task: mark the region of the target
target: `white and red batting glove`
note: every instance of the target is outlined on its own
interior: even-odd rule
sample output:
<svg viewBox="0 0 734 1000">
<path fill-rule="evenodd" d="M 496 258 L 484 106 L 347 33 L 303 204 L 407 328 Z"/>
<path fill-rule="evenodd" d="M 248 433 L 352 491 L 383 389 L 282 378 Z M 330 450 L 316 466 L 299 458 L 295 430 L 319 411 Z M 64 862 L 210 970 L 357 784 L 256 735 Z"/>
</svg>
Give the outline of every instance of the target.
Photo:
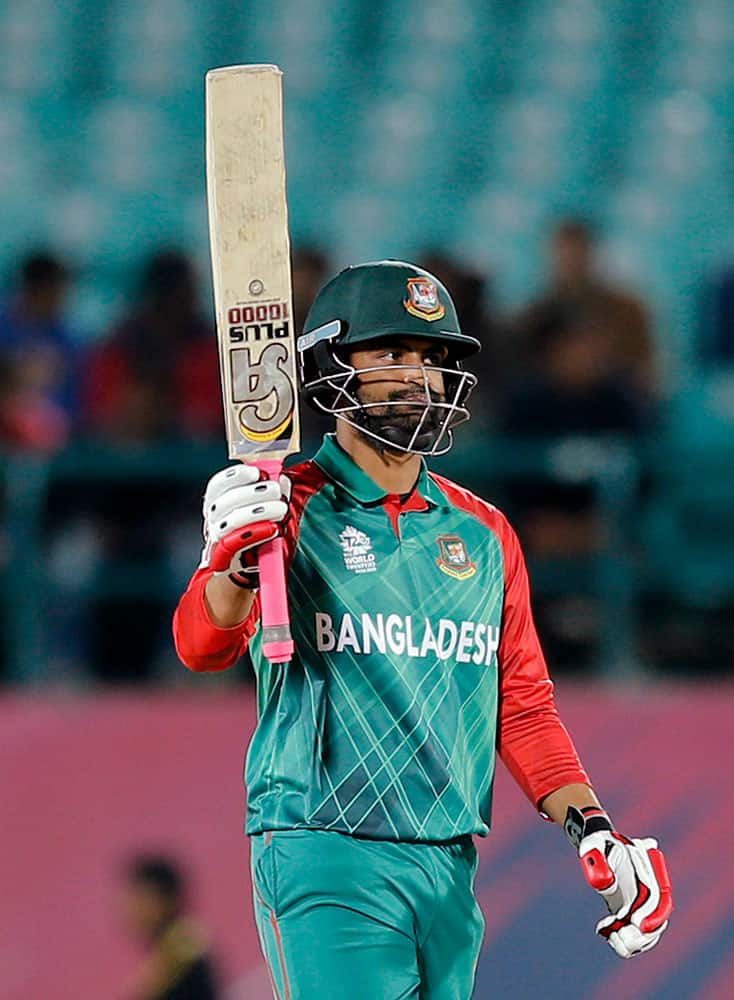
<svg viewBox="0 0 734 1000">
<path fill-rule="evenodd" d="M 208 567 L 217 574 L 227 574 L 232 582 L 246 589 L 256 589 L 258 585 L 257 549 L 260 545 L 277 537 L 280 531 L 279 525 L 287 517 L 291 486 L 290 481 L 285 475 L 277 482 L 265 478 L 257 467 L 241 464 L 222 469 L 209 480 L 203 501 L 204 545 L 200 567 Z"/>
<path fill-rule="evenodd" d="M 664 855 L 654 838 L 630 839 L 615 831 L 606 813 L 598 807 L 586 807 L 580 810 L 572 806 L 568 809 L 564 826 L 567 837 L 577 849 L 586 880 L 605 900 L 610 914 L 597 922 L 596 933 L 604 937 L 619 956 L 627 959 L 655 947 L 668 925 L 668 919 L 673 909 L 671 884 Z"/>
</svg>

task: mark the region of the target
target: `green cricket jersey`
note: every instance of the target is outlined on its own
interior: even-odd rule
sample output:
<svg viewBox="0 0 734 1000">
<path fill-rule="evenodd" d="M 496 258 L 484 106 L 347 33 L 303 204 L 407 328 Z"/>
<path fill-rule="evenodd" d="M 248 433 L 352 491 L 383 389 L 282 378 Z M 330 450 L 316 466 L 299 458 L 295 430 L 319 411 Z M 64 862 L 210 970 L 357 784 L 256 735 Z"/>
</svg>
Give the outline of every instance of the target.
<svg viewBox="0 0 734 1000">
<path fill-rule="evenodd" d="M 201 594 L 207 570 L 199 570 L 177 610 L 175 628 L 178 652 L 192 669 L 220 669 L 234 661 L 248 642 L 258 683 L 258 724 L 247 755 L 248 833 L 295 828 L 334 830 L 370 838 L 401 841 L 446 841 L 465 834 L 486 834 L 489 828 L 495 753 L 504 726 L 507 763 L 534 802 L 566 782 L 587 780 L 554 708 L 552 690 L 530 615 L 524 566 L 514 534 L 496 508 L 423 468 L 410 496 L 386 495 L 328 435 L 314 459 L 287 470 L 293 484 L 292 515 L 286 525 L 289 606 L 296 653 L 289 664 L 271 665 L 262 654 L 255 606 L 248 622 L 235 629 L 217 629 L 208 619 Z"/>
</svg>

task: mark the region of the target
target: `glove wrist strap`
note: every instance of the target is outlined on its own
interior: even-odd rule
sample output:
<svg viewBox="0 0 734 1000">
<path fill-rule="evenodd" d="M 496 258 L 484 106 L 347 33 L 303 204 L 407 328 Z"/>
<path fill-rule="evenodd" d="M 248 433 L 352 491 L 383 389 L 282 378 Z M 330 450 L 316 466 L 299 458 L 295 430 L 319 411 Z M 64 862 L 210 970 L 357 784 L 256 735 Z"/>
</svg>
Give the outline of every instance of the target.
<svg viewBox="0 0 734 1000">
<path fill-rule="evenodd" d="M 584 837 L 593 833 L 613 830 L 613 826 L 606 812 L 600 806 L 585 806 L 580 809 L 569 805 L 564 823 L 564 832 L 571 845 L 577 849 Z"/>
</svg>

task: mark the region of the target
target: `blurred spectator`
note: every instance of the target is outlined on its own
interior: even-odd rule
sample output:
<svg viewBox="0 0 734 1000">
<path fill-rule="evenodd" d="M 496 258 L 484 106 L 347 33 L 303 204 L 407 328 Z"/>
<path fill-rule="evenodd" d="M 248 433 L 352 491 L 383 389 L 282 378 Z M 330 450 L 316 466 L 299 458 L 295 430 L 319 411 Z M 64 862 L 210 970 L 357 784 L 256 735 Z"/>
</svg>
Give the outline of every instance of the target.
<svg viewBox="0 0 734 1000">
<path fill-rule="evenodd" d="M 545 314 L 535 354 L 535 364 L 526 375 L 508 386 L 499 411 L 499 425 L 506 433 L 548 438 L 568 435 L 637 434 L 646 427 L 646 410 L 626 379 L 620 375 L 606 331 L 582 316 L 567 315 L 560 309 L 555 316 L 549 308 Z"/>
<path fill-rule="evenodd" d="M 437 249 L 429 249 L 419 257 L 420 265 L 440 279 L 452 295 L 462 329 L 480 340 L 482 347 L 480 354 L 471 360 L 469 368 L 479 377 L 479 383 L 469 405 L 475 425 L 478 421 L 489 422 L 491 415 L 490 407 L 496 391 L 498 375 L 502 368 L 499 358 L 495 324 L 490 311 L 488 282 L 485 276 L 462 265 L 452 257 Z"/>
<path fill-rule="evenodd" d="M 609 435 L 635 437 L 645 429 L 645 411 L 618 375 L 609 357 L 608 341 L 597 329 L 584 326 L 579 320 L 567 320 L 561 315 L 543 331 L 543 348 L 534 371 L 510 387 L 498 409 L 498 429 L 509 435 L 540 439 L 580 436 L 587 437 Z M 588 484 L 552 482 L 535 478 L 514 483 L 508 494 L 512 513 L 522 535 L 528 554 L 532 556 L 576 556 L 591 554 L 603 541 L 603 527 L 597 519 L 593 489 Z"/>
<path fill-rule="evenodd" d="M 54 563 L 64 580 L 63 606 L 87 627 L 57 627 L 69 637 L 85 635 L 84 659 L 91 661 L 94 673 L 105 681 L 131 681 L 154 675 L 166 658 L 169 609 L 165 588 L 182 521 L 186 522 L 200 503 L 197 486 L 174 481 L 163 469 L 159 478 L 136 479 L 130 475 L 110 485 L 106 480 L 77 481 L 64 492 L 63 483 L 52 493 L 49 506 L 55 517 Z M 90 353 L 85 390 L 85 420 L 87 433 L 114 446 L 137 446 L 168 442 L 216 441 L 225 449 L 217 343 L 213 325 L 201 316 L 195 269 L 184 253 L 171 248 L 154 254 L 143 267 L 139 300 L 109 337 Z M 63 570 L 79 547 L 87 554 L 87 570 L 77 569 L 76 579 L 86 576 L 86 586 L 76 599 Z M 131 589 L 119 583 L 138 572 L 140 583 Z"/>
<path fill-rule="evenodd" d="M 543 355 L 546 330 L 559 324 L 594 330 L 594 343 L 603 354 L 603 362 L 640 400 L 652 403 L 658 391 L 657 361 L 647 308 L 641 300 L 624 290 L 608 284 L 599 274 L 596 256 L 595 238 L 590 226 L 582 220 L 566 219 L 556 227 L 551 240 L 551 272 L 548 285 L 544 293 L 524 310 L 513 325 L 519 338 L 522 363 L 531 365 Z"/>
<path fill-rule="evenodd" d="M 482 344 L 482 350 L 491 343 L 492 323 L 488 308 L 488 284 L 485 276 L 460 264 L 457 260 L 437 249 L 431 249 L 421 254 L 419 264 L 433 274 L 446 285 L 453 298 L 461 324 L 465 331 L 478 338 Z"/>
<path fill-rule="evenodd" d="M 521 365 L 499 397 L 498 427 L 507 434 L 539 438 L 606 435 L 636 436 L 644 431 L 650 419 L 654 376 L 653 348 L 644 305 L 628 294 L 605 284 L 596 274 L 593 232 L 584 221 L 569 219 L 560 223 L 552 236 L 552 273 L 547 291 L 518 317 L 516 326 L 520 339 Z M 514 489 L 514 514 L 524 526 L 525 541 L 530 554 L 585 554 L 600 544 L 600 526 L 596 523 L 590 486 L 528 482 Z"/>
<path fill-rule="evenodd" d="M 148 954 L 124 1000 L 215 1000 L 220 995 L 213 962 L 201 931 L 186 913 L 187 908 L 186 889 L 182 872 L 175 863 L 165 856 L 141 855 L 132 859 L 127 869 L 124 891 L 123 914 L 128 929 L 145 947 Z"/>
<path fill-rule="evenodd" d="M 57 256 L 45 251 L 31 254 L 21 262 L 16 288 L 0 311 L 0 439 L 11 446 L 49 451 L 60 447 L 68 438 L 77 415 L 78 397 L 78 353 L 71 330 L 65 321 L 63 314 L 70 278 L 68 268 Z"/>
<path fill-rule="evenodd" d="M 498 429 L 510 435 L 535 439 L 588 438 L 609 436 L 635 438 L 647 428 L 646 409 L 618 371 L 606 332 L 581 317 L 547 309 L 534 370 L 510 386 L 498 411 Z M 573 560 L 591 558 L 607 541 L 594 484 L 575 475 L 571 480 L 538 476 L 510 481 L 505 492 L 507 508 L 519 532 L 529 559 Z M 536 599 L 535 606 L 542 638 L 552 660 L 571 666 L 584 664 L 594 647 L 599 621 L 595 602 L 587 594 L 575 595 L 566 581 L 562 597 Z"/>
<path fill-rule="evenodd" d="M 27 356 L 11 360 L 6 356 L 0 355 L 0 445 L 11 450 L 17 449 L 27 451 L 52 452 L 63 446 L 68 439 L 70 424 L 67 414 L 44 390 L 53 377 L 54 358 L 45 348 L 40 348 Z"/>
<path fill-rule="evenodd" d="M 292 256 L 292 278 L 295 332 L 300 334 L 309 308 L 317 293 L 330 275 L 331 267 L 328 257 L 318 248 L 307 245 L 303 245 L 294 249 Z"/>
<path fill-rule="evenodd" d="M 317 293 L 331 274 L 331 265 L 327 256 L 315 246 L 304 245 L 294 249 L 292 256 L 292 278 L 295 334 L 300 334 L 310 306 Z M 314 442 L 320 440 L 323 435 L 332 429 L 333 421 L 325 415 L 318 413 L 305 403 L 302 396 L 301 407 L 304 435 Z"/>
<path fill-rule="evenodd" d="M 703 347 L 706 360 L 729 366 L 734 365 L 734 265 L 725 270 L 713 288 L 713 328 L 710 335 L 706 336 Z"/>
<path fill-rule="evenodd" d="M 172 249 L 156 253 L 145 265 L 140 286 L 140 299 L 106 341 L 92 353 L 87 374 L 85 417 L 88 431 L 116 443 L 138 443 L 166 439 L 219 439 L 224 434 L 217 348 L 214 325 L 201 316 L 196 276 L 192 263 L 182 252 Z"/>
</svg>

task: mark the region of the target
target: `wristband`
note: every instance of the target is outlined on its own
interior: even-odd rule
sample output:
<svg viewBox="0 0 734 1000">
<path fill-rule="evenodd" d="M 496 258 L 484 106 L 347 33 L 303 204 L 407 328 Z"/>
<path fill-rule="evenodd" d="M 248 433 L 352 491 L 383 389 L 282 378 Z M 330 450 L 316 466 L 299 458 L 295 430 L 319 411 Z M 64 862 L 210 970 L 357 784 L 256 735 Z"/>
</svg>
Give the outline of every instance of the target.
<svg viewBox="0 0 734 1000">
<path fill-rule="evenodd" d="M 563 827 L 565 834 L 571 845 L 577 849 L 584 838 L 593 833 L 613 830 L 613 826 L 606 812 L 600 806 L 585 806 L 580 809 L 569 805 Z"/>
</svg>

